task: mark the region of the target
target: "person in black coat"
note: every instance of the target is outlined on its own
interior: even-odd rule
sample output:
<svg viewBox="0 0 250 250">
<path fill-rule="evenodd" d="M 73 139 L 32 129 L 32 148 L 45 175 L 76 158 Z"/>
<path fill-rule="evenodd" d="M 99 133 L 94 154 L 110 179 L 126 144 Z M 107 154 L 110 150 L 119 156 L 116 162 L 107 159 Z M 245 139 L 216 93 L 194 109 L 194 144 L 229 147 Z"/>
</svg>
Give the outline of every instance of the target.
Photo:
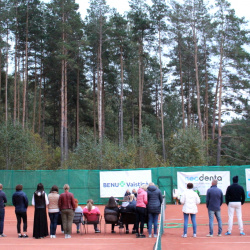
<svg viewBox="0 0 250 250">
<path fill-rule="evenodd" d="M 154 224 L 154 237 L 157 237 L 157 233 L 158 217 L 161 211 L 161 206 L 163 199 L 161 191 L 156 187 L 154 183 L 149 183 L 149 186 L 147 190 L 148 200 L 147 208 L 148 214 L 148 229 L 149 237 L 152 237 L 152 224 Z"/>
<path fill-rule="evenodd" d="M 16 191 L 13 195 L 12 198 L 12 202 L 15 207 L 15 212 L 17 220 L 17 228 L 18 238 L 26 238 L 29 236 L 25 233 L 27 233 L 27 215 L 28 199 L 26 194 L 22 191 L 23 187 L 23 186 L 19 184 L 19 185 L 16 186 Z M 21 233 L 21 220 L 23 220 L 23 236 Z"/>
<path fill-rule="evenodd" d="M 114 230 L 115 224 L 118 223 L 119 215 L 119 209 L 115 199 L 112 195 L 109 199 L 108 203 L 105 207 L 104 212 L 105 221 L 107 216 L 108 217 L 109 217 L 108 219 L 110 219 L 111 216 L 112 221 L 114 219 L 117 219 L 116 222 L 112 223 L 112 228 L 111 233 L 117 233 Z"/>
</svg>

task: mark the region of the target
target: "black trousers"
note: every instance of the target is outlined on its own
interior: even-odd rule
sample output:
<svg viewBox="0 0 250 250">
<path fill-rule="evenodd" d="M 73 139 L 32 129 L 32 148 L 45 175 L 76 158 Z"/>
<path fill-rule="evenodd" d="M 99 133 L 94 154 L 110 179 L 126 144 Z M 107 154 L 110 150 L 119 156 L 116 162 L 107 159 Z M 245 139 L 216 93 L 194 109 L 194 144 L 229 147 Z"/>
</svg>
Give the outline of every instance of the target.
<svg viewBox="0 0 250 250">
<path fill-rule="evenodd" d="M 140 234 L 143 234 L 144 223 L 145 219 L 146 208 L 140 207 L 136 207 L 136 232 L 139 233 L 139 223 L 140 225 Z"/>
<path fill-rule="evenodd" d="M 16 212 L 17 224 L 17 231 L 19 235 L 21 232 L 21 218 L 23 221 L 23 232 L 27 232 L 27 213 L 25 212 Z"/>
</svg>

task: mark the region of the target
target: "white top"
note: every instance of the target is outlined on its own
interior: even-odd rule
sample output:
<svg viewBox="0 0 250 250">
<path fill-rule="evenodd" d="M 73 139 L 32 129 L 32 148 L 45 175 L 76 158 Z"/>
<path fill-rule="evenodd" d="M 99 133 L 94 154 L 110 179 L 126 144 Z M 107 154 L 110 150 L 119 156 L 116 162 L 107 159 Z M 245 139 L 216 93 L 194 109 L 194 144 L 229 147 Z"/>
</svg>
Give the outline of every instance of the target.
<svg viewBox="0 0 250 250">
<path fill-rule="evenodd" d="M 45 202 L 47 206 L 49 203 L 49 202 L 46 192 L 45 195 Z M 35 204 L 34 195 L 33 193 L 32 200 L 32 204 L 34 207 Z M 40 193 L 40 195 L 43 194 L 39 192 L 38 195 L 38 197 Z M 43 192 L 44 192 L 44 191 L 43 190 Z"/>
<path fill-rule="evenodd" d="M 196 214 L 198 211 L 197 204 L 200 204 L 200 199 L 197 193 L 192 190 L 194 189 L 187 189 L 183 194 L 182 196 L 181 194 L 181 198 L 180 200 L 181 204 L 184 204 L 183 207 L 182 211 L 185 213 L 190 214 Z"/>
</svg>

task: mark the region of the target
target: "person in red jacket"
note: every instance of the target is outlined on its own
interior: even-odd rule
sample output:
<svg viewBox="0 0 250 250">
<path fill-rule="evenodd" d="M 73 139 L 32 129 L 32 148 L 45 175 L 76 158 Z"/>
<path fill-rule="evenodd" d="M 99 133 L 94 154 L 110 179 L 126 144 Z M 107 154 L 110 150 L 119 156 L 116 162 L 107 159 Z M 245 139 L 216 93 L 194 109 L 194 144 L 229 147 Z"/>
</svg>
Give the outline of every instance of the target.
<svg viewBox="0 0 250 250">
<path fill-rule="evenodd" d="M 64 230 L 65 238 L 71 238 L 72 229 L 72 225 L 74 216 L 75 204 L 74 195 L 71 193 L 69 191 L 70 188 L 68 184 L 65 184 L 64 187 L 63 186 L 65 192 L 60 195 L 58 203 L 59 208 L 61 212 L 62 222 Z"/>
<path fill-rule="evenodd" d="M 143 233 L 144 224 L 146 211 L 146 206 L 148 202 L 147 197 L 147 193 L 146 191 L 148 186 L 145 184 L 138 189 L 137 195 L 136 210 L 136 223 L 135 227 L 136 231 L 136 237 L 139 238 L 145 238 L 145 236 Z M 140 226 L 140 234 L 139 231 L 139 224 Z"/>
</svg>

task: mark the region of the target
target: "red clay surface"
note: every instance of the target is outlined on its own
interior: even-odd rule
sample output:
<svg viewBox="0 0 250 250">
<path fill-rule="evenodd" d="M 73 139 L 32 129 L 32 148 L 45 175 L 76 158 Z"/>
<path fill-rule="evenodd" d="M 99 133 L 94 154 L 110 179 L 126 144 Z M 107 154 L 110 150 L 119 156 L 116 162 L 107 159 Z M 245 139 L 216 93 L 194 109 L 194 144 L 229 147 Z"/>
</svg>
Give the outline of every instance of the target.
<svg viewBox="0 0 250 250">
<path fill-rule="evenodd" d="M 57 239 L 51 239 L 47 237 L 43 239 L 32 239 L 34 207 L 28 207 L 28 234 L 30 237 L 26 239 L 22 239 L 17 238 L 16 227 L 16 219 L 14 211 L 14 207 L 6 207 L 5 221 L 4 228 L 4 233 L 8 236 L 4 238 L 0 238 L 0 249 L 14 250 L 44 249 L 73 249 L 108 250 L 152 250 L 156 240 L 155 238 L 136 239 L 135 235 L 129 234 L 119 233 L 119 229 L 115 228 L 117 234 L 110 234 L 111 226 L 107 225 L 105 235 L 104 230 L 104 220 L 102 219 L 101 234 L 95 234 L 92 225 L 88 225 L 88 234 L 76 234 L 76 228 L 73 224 L 73 231 L 71 239 L 64 239 L 64 234 L 61 233 L 59 225 L 57 229 Z M 183 218 L 181 205 L 167 205 L 165 223 L 168 223 L 162 238 L 162 249 L 185 249 L 189 250 L 200 249 L 205 250 L 218 249 L 223 250 L 233 249 L 250 250 L 250 203 L 243 205 L 243 212 L 244 230 L 247 236 L 240 236 L 239 233 L 238 225 L 234 225 L 231 237 L 223 234 L 227 231 L 227 206 L 224 204 L 222 205 L 223 237 L 217 237 L 217 223 L 215 218 L 214 237 L 210 238 L 206 237 L 209 231 L 208 226 L 208 219 L 207 210 L 204 204 L 198 205 L 197 224 L 197 238 L 192 238 L 192 227 L 188 228 L 188 238 L 181 238 L 183 231 Z M 104 206 L 98 206 L 103 214 Z M 144 233 L 148 236 L 146 228 Z M 238 222 L 235 216 L 235 222 Z M 132 225 L 130 231 L 132 230 Z M 48 223 L 49 226 L 49 218 Z"/>
</svg>

